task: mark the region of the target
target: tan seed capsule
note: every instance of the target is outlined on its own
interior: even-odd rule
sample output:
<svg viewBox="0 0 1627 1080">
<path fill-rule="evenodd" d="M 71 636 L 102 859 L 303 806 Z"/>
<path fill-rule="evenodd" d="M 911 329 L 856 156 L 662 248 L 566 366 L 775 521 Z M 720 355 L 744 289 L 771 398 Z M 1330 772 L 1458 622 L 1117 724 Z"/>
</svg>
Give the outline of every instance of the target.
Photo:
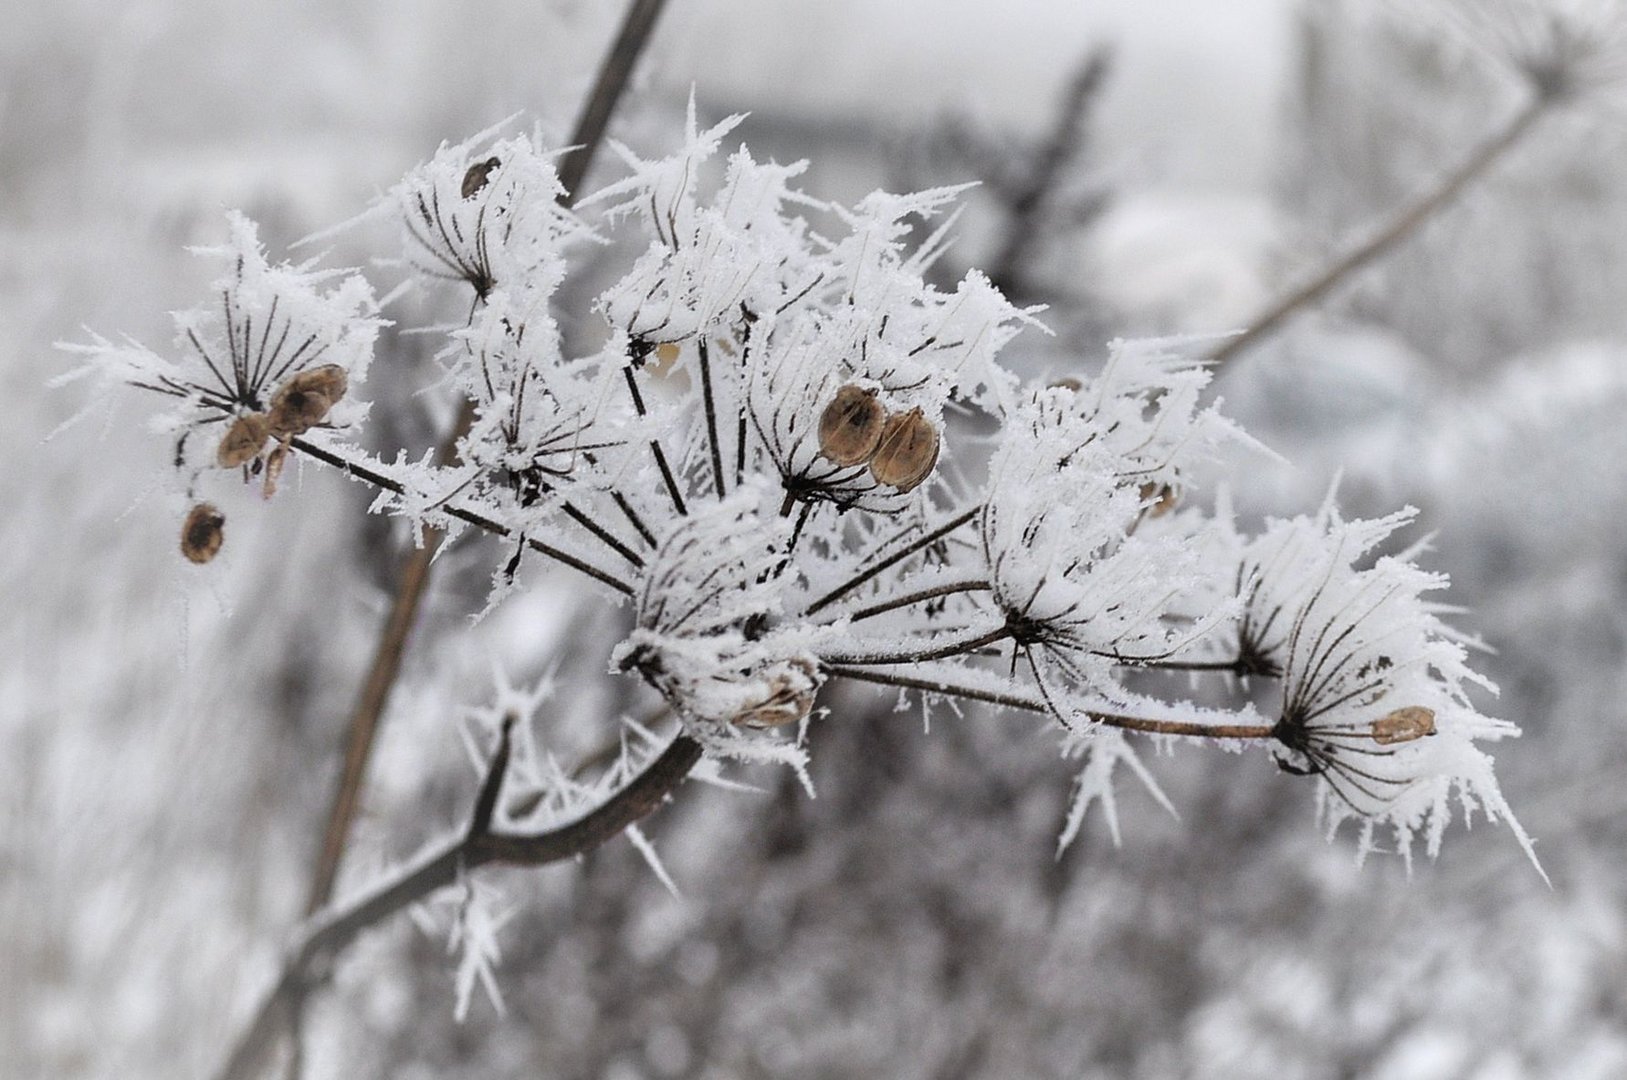
<svg viewBox="0 0 1627 1080">
<path fill-rule="evenodd" d="M 861 464 L 871 459 L 881 439 L 886 421 L 884 410 L 872 391 L 850 384 L 839 387 L 834 399 L 824 409 L 819 420 L 818 433 L 821 454 L 832 462 L 843 467 Z"/>
<path fill-rule="evenodd" d="M 792 659 L 770 679 L 768 692 L 761 702 L 747 709 L 735 717 L 734 722 L 741 726 L 760 729 L 776 727 L 799 722 L 811 712 L 817 690 L 816 668 L 806 660 Z"/>
<path fill-rule="evenodd" d="M 343 398 L 348 388 L 348 375 L 341 366 L 330 364 L 303 371 L 288 379 L 273 395 L 269 421 L 269 434 L 279 439 L 301 434 L 325 419 L 334 404 Z"/>
<path fill-rule="evenodd" d="M 1147 504 L 1148 516 L 1156 518 L 1165 515 L 1177 505 L 1177 498 L 1172 485 L 1149 482 L 1141 485 L 1139 492 L 1142 502 Z"/>
<path fill-rule="evenodd" d="M 206 502 L 194 505 L 185 518 L 181 532 L 180 550 L 187 559 L 196 564 L 204 564 L 210 562 L 222 548 L 224 515 L 212 504 Z"/>
<path fill-rule="evenodd" d="M 1371 723 L 1371 734 L 1374 742 L 1385 745 L 1409 742 L 1435 733 L 1435 713 L 1426 707 L 1418 706 L 1406 706 L 1392 711 Z"/>
<path fill-rule="evenodd" d="M 906 413 L 889 415 L 883 427 L 878 445 L 870 461 L 870 471 L 878 482 L 905 492 L 913 490 L 930 474 L 938 458 L 940 446 L 938 432 L 917 407 Z"/>
<path fill-rule="evenodd" d="M 461 185 L 461 197 L 466 200 L 471 198 L 485 187 L 488 182 L 490 173 L 500 165 L 500 160 L 494 156 L 470 166 L 466 172 Z"/>
<path fill-rule="evenodd" d="M 1049 388 L 1055 389 L 1059 388 L 1068 390 L 1076 393 L 1082 390 L 1083 386 L 1082 382 L 1077 378 L 1070 376 L 1064 376 L 1053 381 L 1049 384 Z"/>
<path fill-rule="evenodd" d="M 257 457 L 268 436 L 270 427 L 268 417 L 261 413 L 252 413 L 237 418 L 228 429 L 217 448 L 217 464 L 224 468 L 234 468 L 248 463 Z"/>
</svg>

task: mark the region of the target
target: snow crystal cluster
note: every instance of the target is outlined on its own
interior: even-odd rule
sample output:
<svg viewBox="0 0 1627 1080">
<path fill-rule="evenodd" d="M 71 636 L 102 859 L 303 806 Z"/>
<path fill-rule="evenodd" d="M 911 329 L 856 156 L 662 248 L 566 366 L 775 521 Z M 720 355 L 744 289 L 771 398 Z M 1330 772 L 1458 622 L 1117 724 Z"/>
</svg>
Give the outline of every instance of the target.
<svg viewBox="0 0 1627 1080">
<path fill-rule="evenodd" d="M 930 703 L 981 702 L 1050 718 L 1067 755 L 1084 759 L 1064 843 L 1095 801 L 1118 833 L 1111 788 L 1117 763 L 1153 784 L 1135 749 L 1147 740 L 1263 747 L 1284 770 L 1311 778 L 1330 829 L 1354 819 L 1362 847 L 1436 848 L 1455 810 L 1513 822 L 1481 745 L 1518 733 L 1472 704 L 1468 648 L 1425 597 L 1445 581 L 1415 566 L 1415 551 L 1378 554 L 1411 513 L 1347 523 L 1333 505 L 1249 535 L 1197 480 L 1252 443 L 1207 400 L 1210 370 L 1183 342 L 1116 342 L 1072 377 L 1026 386 L 999 359 L 1010 340 L 1038 324 L 975 271 L 948 290 L 926 276 L 952 227 L 956 189 L 868 196 L 850 208 L 821 201 L 794 186 L 802 169 L 722 148 L 738 117 L 701 130 L 692 110 L 677 152 L 648 161 L 619 146 L 625 177 L 572 203 L 549 153 L 528 139 L 482 136 L 440 152 L 401 181 L 370 213 L 395 219 L 413 278 L 468 291 L 468 322 L 443 334 L 445 379 L 465 403 L 467 429 L 450 461 L 380 456 L 363 447 L 361 395 L 382 313 L 361 274 L 269 263 L 249 222 L 233 217 L 223 276 L 200 309 L 180 315 L 170 352 L 96 338 L 79 348 L 90 374 L 164 395 L 177 475 L 200 507 L 209 489 L 256 479 L 269 497 L 284 458 L 310 455 L 376 490 L 375 509 L 450 531 L 484 529 L 507 547 L 493 568 L 493 605 L 548 563 L 633 612 L 632 634 L 605 653 L 608 677 L 642 679 L 712 757 L 803 764 L 802 739 L 825 683 L 850 679 L 919 693 Z M 565 285 L 623 251 L 622 271 L 587 310 L 561 311 Z M 538 803 L 568 815 L 607 791 L 568 792 L 564 770 L 532 767 Z M 182 541 L 188 556 L 205 563 L 222 547 L 222 515 L 211 508 Z"/>
</svg>

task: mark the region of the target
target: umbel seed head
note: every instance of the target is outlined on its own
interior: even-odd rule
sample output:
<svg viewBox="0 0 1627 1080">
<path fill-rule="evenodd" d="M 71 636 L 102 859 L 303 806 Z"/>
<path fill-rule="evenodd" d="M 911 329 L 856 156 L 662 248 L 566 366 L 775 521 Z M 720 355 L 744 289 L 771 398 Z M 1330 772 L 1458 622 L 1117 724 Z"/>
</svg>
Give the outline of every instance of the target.
<svg viewBox="0 0 1627 1080">
<path fill-rule="evenodd" d="M 327 364 L 301 372 L 288 379 L 274 394 L 269 419 L 269 434 L 280 439 L 299 435 L 324 420 L 334 404 L 343 398 L 348 388 L 348 375 L 339 365 Z"/>
<path fill-rule="evenodd" d="M 883 426 L 878 444 L 870 461 L 870 471 L 878 482 L 905 492 L 913 490 L 930 474 L 938 458 L 940 446 L 938 431 L 917 407 L 907 412 L 888 416 Z"/>
<path fill-rule="evenodd" d="M 881 439 L 886 421 L 884 411 L 874 392 L 849 384 L 841 387 L 834 398 L 821 413 L 818 429 L 820 449 L 823 456 L 839 466 L 851 466 L 867 462 L 876 451 Z"/>
<path fill-rule="evenodd" d="M 206 502 L 194 505 L 185 518 L 181 532 L 180 548 L 183 555 L 196 565 L 210 562 L 222 548 L 224 515 L 212 504 Z"/>
<path fill-rule="evenodd" d="M 1435 713 L 1426 707 L 1418 706 L 1407 706 L 1394 710 L 1371 723 L 1371 734 L 1375 743 L 1386 745 L 1409 742 L 1435 733 Z"/>
<path fill-rule="evenodd" d="M 490 173 L 500 165 L 500 159 L 494 156 L 471 165 L 466 172 L 461 185 L 461 197 L 466 200 L 471 198 L 485 187 L 488 182 Z"/>
<path fill-rule="evenodd" d="M 249 463 L 258 456 L 269 434 L 270 424 L 268 417 L 262 413 L 252 413 L 237 418 L 228 429 L 217 448 L 217 464 L 223 468 L 232 468 Z"/>
</svg>

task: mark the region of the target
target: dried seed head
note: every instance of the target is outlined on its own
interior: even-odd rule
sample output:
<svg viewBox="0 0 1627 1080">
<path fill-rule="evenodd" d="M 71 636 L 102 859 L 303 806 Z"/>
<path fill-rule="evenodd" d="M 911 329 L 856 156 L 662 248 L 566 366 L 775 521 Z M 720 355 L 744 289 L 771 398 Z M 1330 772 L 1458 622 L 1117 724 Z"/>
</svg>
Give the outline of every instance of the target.
<svg viewBox="0 0 1627 1080">
<path fill-rule="evenodd" d="M 886 421 L 884 410 L 873 392 L 848 383 L 839 388 L 834 399 L 824 409 L 819 420 L 818 433 L 821 454 L 840 467 L 863 464 L 873 456 L 881 439 Z"/>
<path fill-rule="evenodd" d="M 870 461 L 870 471 L 877 481 L 905 492 L 913 490 L 930 474 L 938 458 L 940 446 L 938 431 L 917 407 L 906 413 L 888 416 L 881 432 L 879 443 Z"/>
<path fill-rule="evenodd" d="M 348 388 L 348 376 L 341 366 L 329 364 L 303 371 L 288 379 L 273 395 L 269 421 L 269 434 L 279 439 L 301 434 L 325 419 L 334 404 L 343 398 Z"/>
<path fill-rule="evenodd" d="M 494 156 L 470 166 L 466 172 L 461 185 L 461 197 L 466 200 L 471 198 L 484 188 L 488 181 L 490 173 L 500 165 L 500 159 Z"/>
<path fill-rule="evenodd" d="M 228 429 L 217 448 L 217 464 L 223 468 L 232 468 L 249 463 L 257 457 L 268 436 L 270 427 L 268 417 L 262 413 L 252 413 L 237 418 Z"/>
<path fill-rule="evenodd" d="M 818 686 L 817 669 L 813 663 L 803 658 L 798 657 L 787 660 L 769 681 L 769 691 L 762 701 L 743 711 L 734 718 L 734 723 L 746 727 L 761 729 L 776 727 L 799 722 L 811 712 Z"/>
<path fill-rule="evenodd" d="M 1435 733 L 1435 713 L 1430 709 L 1420 706 L 1406 706 L 1392 711 L 1371 723 L 1371 734 L 1374 742 L 1385 745 L 1409 742 Z"/>
<path fill-rule="evenodd" d="M 1059 388 L 1068 390 L 1076 393 L 1082 390 L 1083 384 L 1080 379 L 1070 376 L 1065 376 L 1052 381 L 1048 385 L 1049 388 L 1055 389 Z"/>
<path fill-rule="evenodd" d="M 1155 518 L 1165 515 L 1177 505 L 1177 497 L 1172 485 L 1149 482 L 1141 485 L 1139 492 L 1142 503 L 1147 504 L 1148 515 Z"/>
<path fill-rule="evenodd" d="M 212 504 L 206 502 L 194 505 L 185 518 L 181 532 L 180 550 L 187 559 L 196 564 L 209 563 L 221 549 L 223 542 L 224 515 Z"/>
</svg>

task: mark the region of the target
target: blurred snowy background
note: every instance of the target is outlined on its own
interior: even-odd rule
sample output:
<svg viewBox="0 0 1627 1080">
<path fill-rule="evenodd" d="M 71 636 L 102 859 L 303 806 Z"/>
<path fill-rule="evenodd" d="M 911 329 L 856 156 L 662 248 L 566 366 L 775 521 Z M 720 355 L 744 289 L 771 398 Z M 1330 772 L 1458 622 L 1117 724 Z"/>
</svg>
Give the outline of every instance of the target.
<svg viewBox="0 0 1627 1080">
<path fill-rule="evenodd" d="M 1609 100 L 1556 117 L 1401 250 L 1230 368 L 1218 384 L 1231 412 L 1291 464 L 1254 460 L 1232 478 L 1244 517 L 1311 509 L 1337 475 L 1352 514 L 1420 505 L 1467 627 L 1497 650 L 1483 662 L 1527 736 L 1497 755 L 1508 799 L 1539 843 L 1551 890 L 1500 829 L 1453 836 L 1438 864 L 1354 863 L 1349 843 L 1326 844 L 1312 821 L 1310 790 L 1264 759 L 1188 751 L 1153 761 L 1184 822 L 1126 788 L 1122 849 L 1096 819 L 1061 860 L 1053 858 L 1071 773 L 1030 722 L 978 714 L 932 727 L 877 694 L 838 695 L 813 739 L 816 801 L 773 772 L 758 796 L 692 786 L 646 826 L 685 897 L 672 898 L 625 841 L 572 866 L 490 875 L 514 902 L 499 979 L 508 1014 L 482 1000 L 456 1025 L 445 944 L 403 918 L 362 939 L 308 1017 L 307 1076 L 1496 1078 L 1627 1076 L 1627 371 L 1627 127 Z M 165 449 L 140 430 L 141 402 L 46 438 L 82 401 L 44 385 L 68 363 L 51 345 L 91 327 L 158 343 L 215 270 L 182 249 L 221 240 L 229 206 L 258 218 L 271 250 L 351 215 L 436 147 L 519 111 L 561 139 L 620 15 L 620 5 L 573 0 L 0 3 L 0 388 L 0 493 L 0 1076 L 207 1076 L 269 974 L 302 902 L 351 698 L 386 599 L 397 537 L 334 477 L 306 469 L 275 515 L 234 519 L 234 558 L 205 584 L 174 554 L 174 510 L 154 493 Z M 1055 340 L 1024 339 L 1030 371 L 1090 367 L 1110 336 L 1233 329 L 1352 231 L 1398 205 L 1516 107 L 1492 60 L 1445 44 L 1434 27 L 1359 0 L 755 4 L 672 0 L 613 134 L 649 152 L 666 150 L 691 85 L 705 115 L 751 110 L 741 135 L 762 156 L 814 160 L 805 188 L 826 197 L 982 178 L 950 262 L 994 267 L 1010 253 L 1012 197 L 1091 56 L 1073 140 L 1035 231 L 1002 276 L 1019 301 L 1050 303 Z M 494 658 L 518 680 L 556 673 L 559 744 L 591 750 L 620 705 L 603 668 L 619 614 L 587 608 L 566 588 L 529 594 L 471 633 L 489 555 L 454 550 L 444 562 L 375 761 L 341 893 L 457 821 L 475 781 L 458 736 L 466 706 L 486 700 Z M 446 418 L 406 391 L 376 407 L 396 445 L 423 448 Z M 394 336 L 379 361 L 421 386 L 422 345 Z M 338 242 L 334 263 L 365 261 L 358 235 Z"/>
</svg>

